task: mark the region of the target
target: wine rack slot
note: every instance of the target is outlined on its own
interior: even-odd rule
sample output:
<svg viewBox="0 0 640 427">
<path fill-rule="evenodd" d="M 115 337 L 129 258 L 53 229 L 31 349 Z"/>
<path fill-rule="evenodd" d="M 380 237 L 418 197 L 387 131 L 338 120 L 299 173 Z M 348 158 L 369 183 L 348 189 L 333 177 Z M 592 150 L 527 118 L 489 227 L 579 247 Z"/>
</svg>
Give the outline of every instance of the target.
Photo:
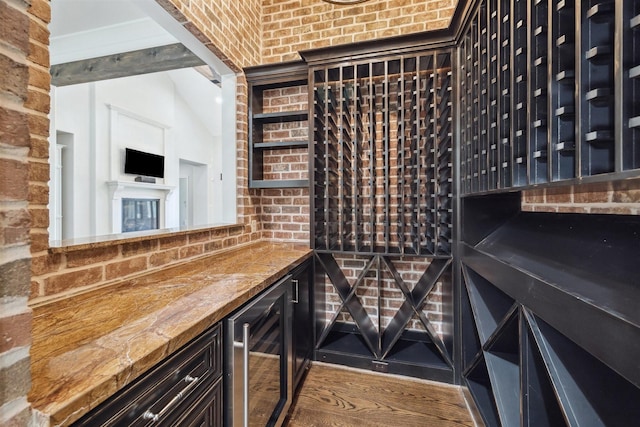
<svg viewBox="0 0 640 427">
<path fill-rule="evenodd" d="M 530 64 L 530 126 L 529 149 L 529 183 L 543 183 L 548 181 L 548 160 L 547 155 L 549 140 L 547 124 L 549 107 L 548 94 L 548 68 L 547 59 L 549 38 L 548 33 L 548 0 L 540 0 L 531 5 Z"/>
<path fill-rule="evenodd" d="M 622 82 L 622 140 L 622 170 L 628 170 L 640 168 L 640 101 L 640 55 L 640 0 L 623 2 L 623 8 L 622 55 L 622 77 L 618 80 Z"/>
<path fill-rule="evenodd" d="M 527 184 L 527 171 L 528 157 L 527 146 L 528 124 L 527 108 L 528 98 L 528 71 L 527 48 L 528 37 L 527 30 L 527 0 L 514 0 L 512 15 L 513 34 L 512 38 L 513 42 L 511 64 L 513 76 L 513 89 L 512 104 L 513 118 L 512 125 L 515 130 L 513 141 L 513 186 L 522 186 Z"/>
<path fill-rule="evenodd" d="M 589 1 L 581 3 L 581 45 L 584 56 L 581 60 L 581 79 L 579 88 L 580 98 L 580 117 L 582 140 L 580 163 L 582 175 L 592 175 L 611 172 L 615 171 L 613 135 L 614 125 L 614 108 L 613 103 L 609 102 L 604 94 L 610 94 L 614 87 L 614 22 L 613 18 L 614 2 L 610 1 Z"/>
</svg>

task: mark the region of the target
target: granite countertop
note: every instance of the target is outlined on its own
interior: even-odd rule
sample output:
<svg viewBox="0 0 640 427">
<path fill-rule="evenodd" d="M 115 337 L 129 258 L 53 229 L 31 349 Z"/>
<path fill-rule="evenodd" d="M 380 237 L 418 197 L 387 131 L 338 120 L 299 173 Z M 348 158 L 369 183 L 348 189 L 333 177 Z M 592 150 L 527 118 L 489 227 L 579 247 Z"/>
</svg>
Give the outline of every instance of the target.
<svg viewBox="0 0 640 427">
<path fill-rule="evenodd" d="M 53 302 L 33 307 L 33 342 L 31 352 L 32 387 L 29 399 L 39 416 L 39 425 L 64 426 L 69 425 L 182 346 L 228 315 L 237 308 L 280 278 L 311 255 L 311 250 L 303 245 L 288 243 L 256 242 L 181 265 L 148 274 L 107 287 Z"/>
</svg>

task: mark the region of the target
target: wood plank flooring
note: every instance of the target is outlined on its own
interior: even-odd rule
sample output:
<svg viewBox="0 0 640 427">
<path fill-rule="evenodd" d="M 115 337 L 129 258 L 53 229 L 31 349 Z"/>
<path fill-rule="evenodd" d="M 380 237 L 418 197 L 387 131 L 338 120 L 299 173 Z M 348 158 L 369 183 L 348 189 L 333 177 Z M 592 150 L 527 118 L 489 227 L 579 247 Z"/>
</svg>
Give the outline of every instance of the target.
<svg viewBox="0 0 640 427">
<path fill-rule="evenodd" d="M 297 399 L 289 413 L 287 427 L 351 427 L 432 427 L 474 426 L 474 422 L 465 402 L 461 391 L 458 387 L 402 377 L 385 375 L 315 362 L 308 373 Z"/>
</svg>

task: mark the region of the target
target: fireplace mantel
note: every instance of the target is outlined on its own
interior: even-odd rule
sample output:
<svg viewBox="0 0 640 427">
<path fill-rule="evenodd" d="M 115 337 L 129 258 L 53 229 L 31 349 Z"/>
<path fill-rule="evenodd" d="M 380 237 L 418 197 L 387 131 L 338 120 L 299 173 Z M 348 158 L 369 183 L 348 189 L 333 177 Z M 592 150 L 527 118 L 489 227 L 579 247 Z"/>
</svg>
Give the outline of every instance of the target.
<svg viewBox="0 0 640 427">
<path fill-rule="evenodd" d="M 107 184 L 110 190 L 111 199 L 121 199 L 124 192 L 128 190 L 139 192 L 140 190 L 145 191 L 152 191 L 161 192 L 155 194 L 164 194 L 165 199 L 175 190 L 175 186 L 169 186 L 160 184 L 129 181 L 108 181 Z"/>
<path fill-rule="evenodd" d="M 176 187 L 161 184 L 137 182 L 133 181 L 108 181 L 107 184 L 110 192 L 111 204 L 111 225 L 112 233 L 117 234 L 122 232 L 122 199 L 126 198 L 153 199 L 160 199 L 160 211 L 159 228 L 165 228 L 166 210 L 167 202 Z"/>
</svg>

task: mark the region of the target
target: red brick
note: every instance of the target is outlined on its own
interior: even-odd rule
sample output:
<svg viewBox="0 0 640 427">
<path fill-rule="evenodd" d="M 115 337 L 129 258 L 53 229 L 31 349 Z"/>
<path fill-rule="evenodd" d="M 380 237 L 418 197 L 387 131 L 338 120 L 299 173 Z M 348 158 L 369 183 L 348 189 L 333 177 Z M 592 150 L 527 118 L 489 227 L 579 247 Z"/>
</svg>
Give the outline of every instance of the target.
<svg viewBox="0 0 640 427">
<path fill-rule="evenodd" d="M 51 9 L 48 0 L 31 0 L 29 10 L 28 8 L 29 13 L 40 19 L 46 23 L 50 23 L 51 19 Z"/>
<path fill-rule="evenodd" d="M 47 184 L 41 183 L 31 182 L 28 186 L 28 200 L 33 204 L 47 205 L 49 201 L 49 188 Z"/>
<path fill-rule="evenodd" d="M 66 255 L 67 265 L 68 268 L 72 268 L 90 265 L 112 260 L 116 258 L 119 254 L 118 246 L 106 246 L 108 247 L 95 248 L 68 252 Z"/>
<path fill-rule="evenodd" d="M 558 187 L 554 188 L 550 188 L 546 189 L 546 193 L 545 197 L 546 203 L 554 204 L 559 203 L 571 203 L 572 201 L 573 190 L 572 187 Z"/>
<path fill-rule="evenodd" d="M 62 265 L 62 254 L 56 253 L 51 254 L 47 253 L 46 254 L 32 257 L 31 267 L 31 274 L 34 276 L 40 276 L 45 274 L 54 273 L 59 271 Z"/>
<path fill-rule="evenodd" d="M 158 252 L 151 254 L 149 258 L 149 265 L 152 267 L 157 267 L 171 263 L 180 259 L 180 251 L 177 247 L 169 250 Z"/>
<path fill-rule="evenodd" d="M 47 278 L 44 282 L 45 292 L 46 295 L 52 295 L 72 289 L 95 284 L 103 280 L 103 267 L 99 266 L 81 270 L 67 272 Z"/>
<path fill-rule="evenodd" d="M 0 211 L 0 228 L 5 229 L 27 230 L 27 235 L 31 222 L 31 216 L 29 210 L 25 209 L 17 209 L 13 210 L 5 211 Z"/>
<path fill-rule="evenodd" d="M 147 257 L 145 256 L 138 257 L 129 259 L 122 261 L 112 263 L 105 266 L 105 274 L 106 280 L 111 280 L 123 277 L 143 271 L 147 268 Z"/>
<path fill-rule="evenodd" d="M 204 251 L 206 252 L 210 252 L 218 250 L 223 248 L 223 242 L 222 240 L 219 240 L 215 241 L 209 242 L 204 245 Z"/>
<path fill-rule="evenodd" d="M 44 93 L 39 90 L 29 90 L 28 93 L 27 99 L 25 103 L 25 107 L 40 112 L 48 114 L 50 111 L 51 102 L 50 97 L 48 93 Z"/>
<path fill-rule="evenodd" d="M 49 246 L 49 235 L 46 230 L 38 229 L 31 228 L 30 232 L 31 250 L 32 253 L 36 253 L 48 250 Z"/>
<path fill-rule="evenodd" d="M 158 240 L 154 239 L 150 240 L 146 240 L 134 242 L 126 243 L 122 243 L 122 253 L 123 257 L 126 257 L 143 254 L 146 254 L 153 251 L 157 249 L 158 245 Z"/>
<path fill-rule="evenodd" d="M 197 243 L 202 242 L 209 241 L 211 237 L 211 235 L 210 231 L 203 231 L 201 232 L 193 233 L 188 235 L 188 240 L 189 244 Z"/>
<path fill-rule="evenodd" d="M 30 138 L 29 138 L 28 115 L 24 113 L 10 110 L 0 107 L 0 143 L 3 144 L 20 147 L 24 147 L 29 146 Z"/>
<path fill-rule="evenodd" d="M 640 203 L 640 179 L 635 179 L 637 180 L 622 181 L 614 183 L 614 190 L 612 197 L 612 201 L 618 203 L 633 203 L 635 204 Z"/>
<path fill-rule="evenodd" d="M 31 146 L 29 152 L 29 157 L 33 157 L 35 159 L 49 159 L 49 141 L 43 138 L 31 138 Z M 29 139 L 27 137 L 27 144 Z"/>
<path fill-rule="evenodd" d="M 204 252 L 204 245 L 200 244 L 196 244 L 198 245 L 194 245 L 180 248 L 180 253 L 179 255 L 181 259 L 191 258 L 200 255 Z"/>
<path fill-rule="evenodd" d="M 32 315 L 31 311 L 26 312 L 6 317 L 0 317 L 0 354 L 15 348 L 27 346 L 31 344 L 31 327 Z"/>
<path fill-rule="evenodd" d="M 164 237 L 159 240 L 159 247 L 161 250 L 165 249 L 174 248 L 186 245 L 187 241 L 187 237 L 184 235 L 178 235 L 174 236 Z"/>
<path fill-rule="evenodd" d="M 28 196 L 28 187 L 24 184 L 27 182 L 28 174 L 28 163 L 4 158 L 0 158 L 0 200 L 26 200 Z"/>
<path fill-rule="evenodd" d="M 607 183 L 600 183 L 596 184 L 591 184 L 583 186 L 578 186 L 574 187 L 574 194 L 573 199 L 574 203 L 605 203 L 609 202 L 609 196 L 611 189 L 610 185 Z"/>
<path fill-rule="evenodd" d="M 49 181 L 50 176 L 49 165 L 48 163 L 34 162 L 29 162 L 29 181 L 40 182 L 45 182 Z"/>
<path fill-rule="evenodd" d="M 12 298 L 19 297 L 25 297 L 29 295 L 30 285 L 31 259 L 22 259 L 6 263 L 0 264 L 0 297 L 8 297 Z"/>
<path fill-rule="evenodd" d="M 50 65 L 49 56 L 49 52 L 46 46 L 43 46 L 39 44 L 33 42 L 30 43 L 29 52 L 27 59 L 40 66 L 45 67 L 49 67 Z"/>
<path fill-rule="evenodd" d="M 44 137 L 49 137 L 49 119 L 45 116 L 30 114 L 28 119 L 29 125 L 29 129 L 32 134 Z"/>
<path fill-rule="evenodd" d="M 28 68 L 26 64 L 19 63 L 8 57 L 0 54 L 0 73 L 3 77 L 0 81 L 0 91 L 5 91 L 14 95 L 23 100 L 27 98 Z"/>
</svg>

